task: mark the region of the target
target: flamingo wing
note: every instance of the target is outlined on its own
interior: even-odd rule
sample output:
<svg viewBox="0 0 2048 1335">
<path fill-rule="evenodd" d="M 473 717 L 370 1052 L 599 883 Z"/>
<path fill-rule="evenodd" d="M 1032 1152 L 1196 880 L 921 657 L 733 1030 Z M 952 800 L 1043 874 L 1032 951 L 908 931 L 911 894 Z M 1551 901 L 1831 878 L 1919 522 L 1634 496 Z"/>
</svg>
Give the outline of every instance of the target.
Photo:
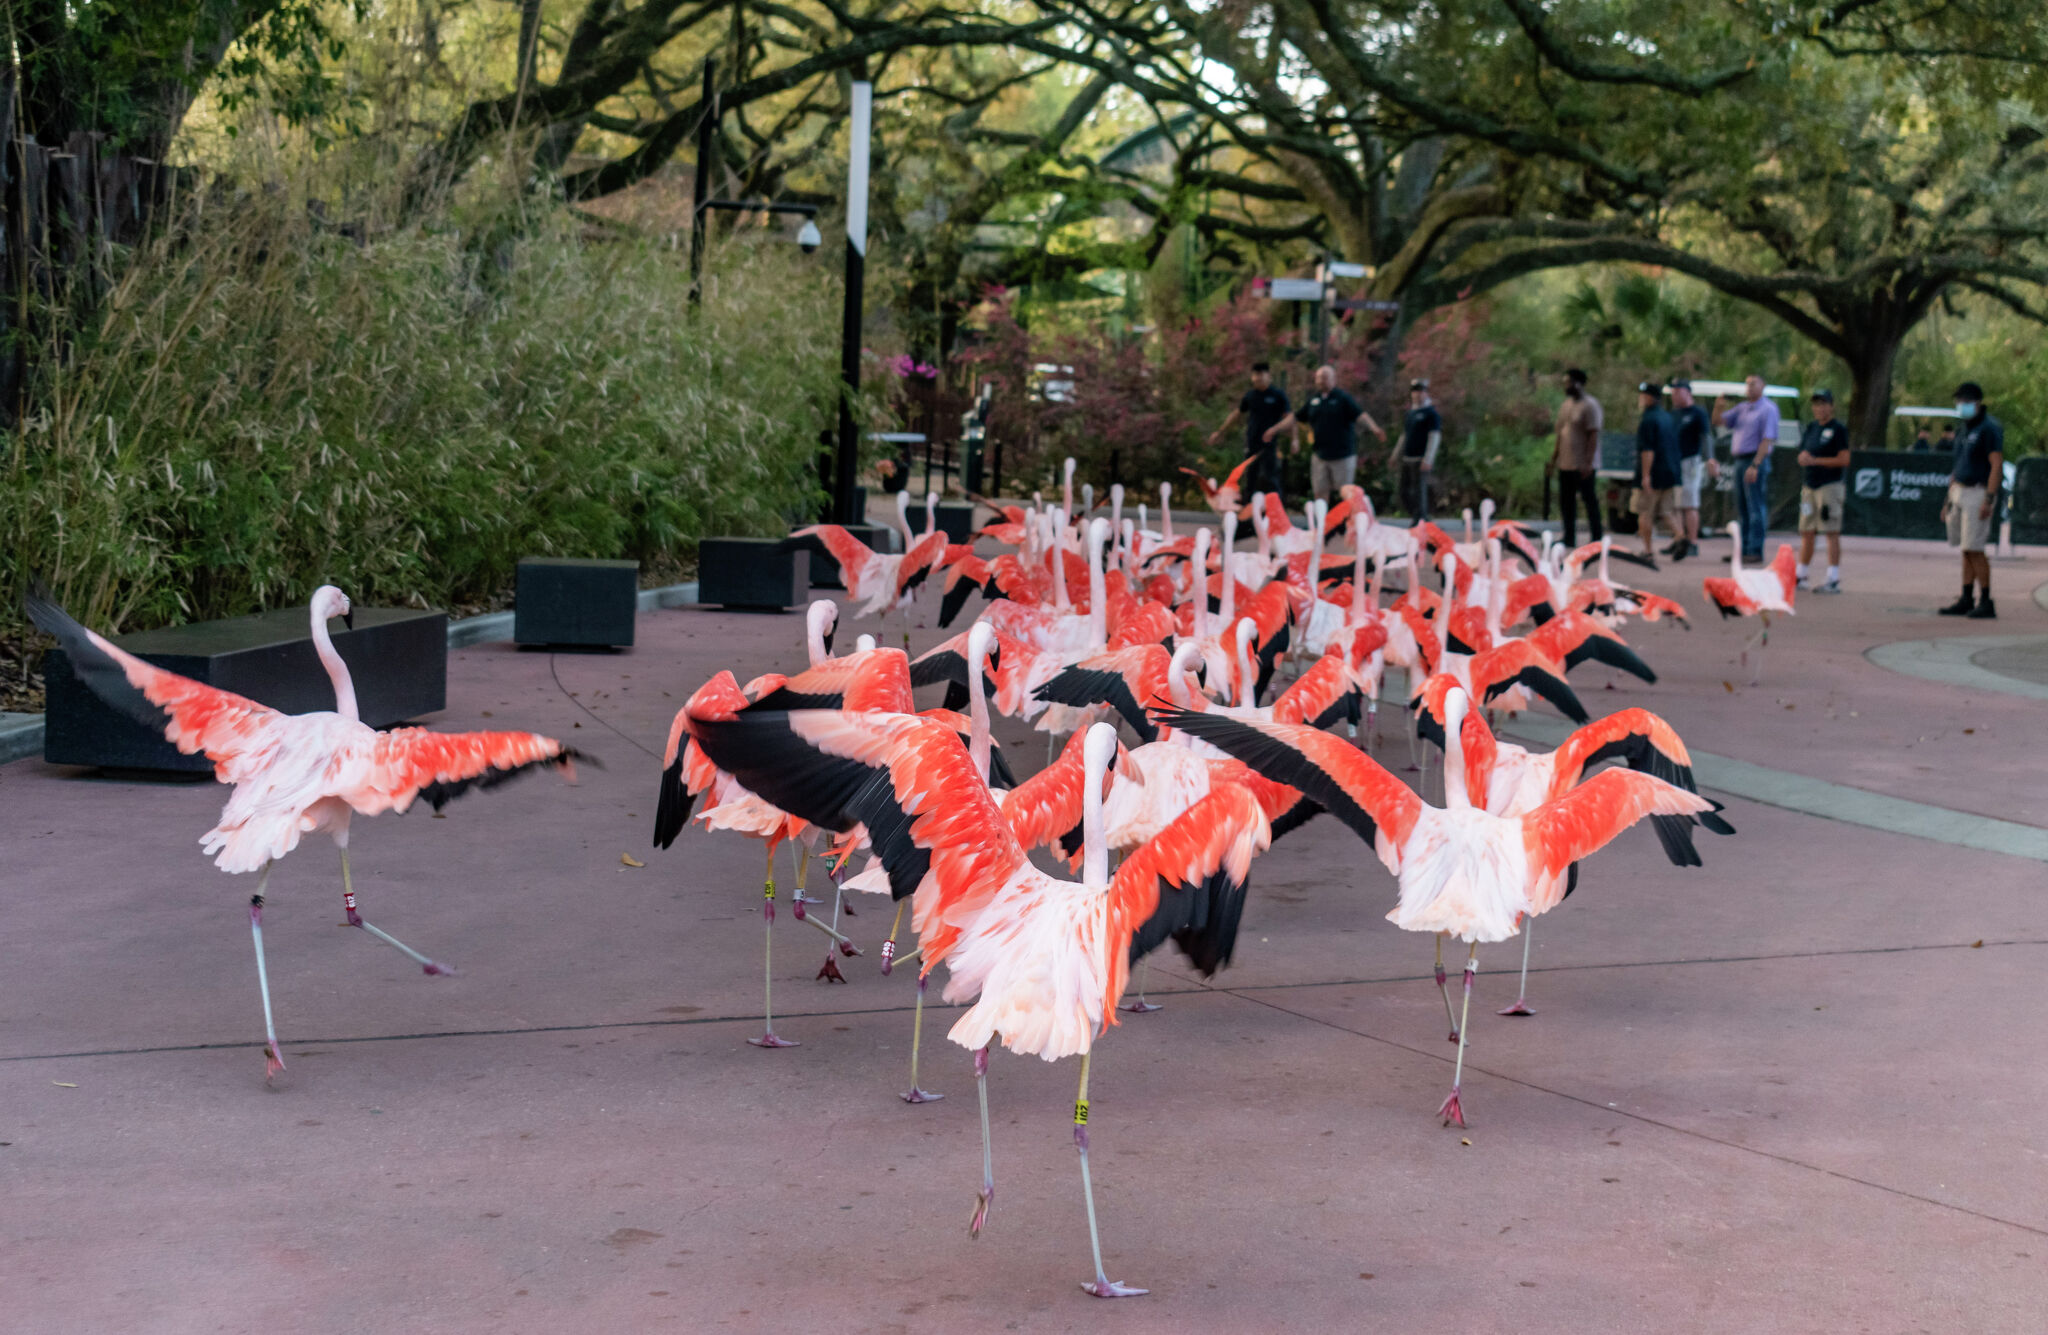
<svg viewBox="0 0 2048 1335">
<path fill-rule="evenodd" d="M 1616 632 L 1578 611 L 1568 611 L 1552 619 L 1526 638 L 1546 657 L 1562 662 L 1567 670 L 1589 659 L 1632 674 L 1649 683 L 1657 681 L 1657 675 Z"/>
<path fill-rule="evenodd" d="M 1353 745 L 1325 732 L 1300 724 L 1243 721 L 1222 714 L 1160 709 L 1154 716 L 1161 723 L 1207 741 L 1269 779 L 1296 789 L 1345 823 L 1378 852 L 1391 869 L 1398 865 L 1399 851 L 1424 809 L 1420 796 Z"/>
<path fill-rule="evenodd" d="M 1093 656 L 1067 668 L 1035 690 L 1034 699 L 1081 708 L 1105 703 L 1113 706 L 1144 743 L 1157 741 L 1157 729 L 1145 712 L 1145 705 L 1164 692 L 1171 655 L 1158 643 L 1147 643 Z"/>
<path fill-rule="evenodd" d="M 843 527 L 835 524 L 822 524 L 796 530 L 788 541 L 798 545 L 801 539 L 814 536 L 823 544 L 827 552 L 840 567 L 846 588 L 851 591 L 860 584 L 863 576 L 879 554 Z"/>
<path fill-rule="evenodd" d="M 1026 849 L 1051 846 L 1080 826 L 1085 786 L 1084 747 L 1086 728 L 1075 732 L 1056 760 L 1010 791 L 1002 802 L 1002 815 L 1019 844 Z"/>
<path fill-rule="evenodd" d="M 1577 785 L 1585 770 L 1607 760 L 1618 760 L 1631 770 L 1646 773 L 1689 792 L 1698 792 L 1688 750 L 1671 726 L 1659 716 L 1642 708 L 1629 708 L 1579 728 L 1554 752 L 1550 797 L 1558 796 Z M 1690 842 L 1691 819 L 1658 815 L 1652 819 L 1672 861 L 1678 865 L 1696 865 Z M 1716 834 L 1734 834 L 1734 828 L 1719 814 L 1721 807 L 1716 803 L 1712 810 L 1700 814 L 1697 821 Z"/>
<path fill-rule="evenodd" d="M 416 798 L 425 800 L 437 811 L 463 792 L 493 788 L 542 766 L 556 769 L 573 782 L 575 760 L 589 758 L 548 736 L 512 731 L 441 733 L 417 727 L 369 734 L 365 768 L 359 771 L 343 762 L 351 781 L 335 794 L 367 816 L 388 809 L 404 812 Z"/>
<path fill-rule="evenodd" d="M 987 586 L 991 577 L 988 562 L 970 554 L 949 564 L 946 572 L 939 622 L 940 628 L 949 628 L 972 594 L 976 592 L 987 592 Z"/>
<path fill-rule="evenodd" d="M 1731 577 L 1706 577 L 1702 582 L 1703 592 L 1724 618 L 1745 616 L 1753 614 L 1760 610 L 1760 606 L 1741 586 L 1739 581 Z"/>
<path fill-rule="evenodd" d="M 1305 723 L 1317 728 L 1326 728 L 1341 718 L 1351 717 L 1360 689 L 1339 655 L 1324 654 L 1276 699 L 1272 707 L 1272 717 L 1276 722 Z"/>
<path fill-rule="evenodd" d="M 1571 864 L 1591 855 L 1645 816 L 1695 816 L 1713 809 L 1711 801 L 1647 774 L 1624 770 L 1606 770 L 1521 818 L 1525 844 L 1536 885 L 1553 886 Z M 1538 913 L 1555 905 L 1555 898 L 1546 903 L 1538 895 L 1532 905 Z"/>
<path fill-rule="evenodd" d="M 1589 715 L 1565 679 L 1563 667 L 1523 639 L 1509 641 L 1474 657 L 1470 666 L 1471 682 L 1484 701 L 1489 701 L 1518 684 L 1547 700 L 1563 714 L 1578 724 L 1588 721 Z"/>
<path fill-rule="evenodd" d="M 1226 786 L 1212 791 L 1123 861 L 1109 887 L 1109 937 L 1112 953 L 1104 1011 L 1106 1022 L 1114 1025 L 1115 1004 L 1122 993 L 1129 963 L 1172 939 L 1205 977 L 1230 963 L 1243 907 L 1251 858 L 1271 845 L 1269 820 L 1252 794 L 1242 787 Z"/>
<path fill-rule="evenodd" d="M 691 695 L 673 719 L 664 754 L 652 846 L 667 849 L 690 820 L 694 797 L 714 783 L 718 772 L 689 736 L 689 723 L 693 710 L 699 717 L 732 717 L 750 704 L 729 670 L 721 670 Z"/>
<path fill-rule="evenodd" d="M 104 702 L 145 726 L 161 731 L 183 754 L 206 754 L 222 782 L 234 783 L 261 769 L 290 732 L 290 716 L 248 699 L 152 665 L 118 647 L 80 624 L 38 588 L 30 593 L 25 604 L 32 622 L 58 639 L 76 676 Z"/>
</svg>

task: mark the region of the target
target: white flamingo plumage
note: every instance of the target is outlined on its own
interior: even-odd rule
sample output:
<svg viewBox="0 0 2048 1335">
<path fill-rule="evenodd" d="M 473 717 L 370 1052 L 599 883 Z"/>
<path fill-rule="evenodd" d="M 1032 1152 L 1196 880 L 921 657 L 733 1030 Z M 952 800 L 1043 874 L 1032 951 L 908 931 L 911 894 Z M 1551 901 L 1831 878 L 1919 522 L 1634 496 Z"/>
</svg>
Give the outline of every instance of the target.
<svg viewBox="0 0 2048 1335">
<path fill-rule="evenodd" d="M 1774 560 L 1765 567 L 1746 569 L 1741 564 L 1740 522 L 1731 521 L 1726 528 L 1734 541 L 1729 576 L 1704 579 L 1703 592 L 1725 617 L 1759 615 L 1762 629 L 1744 645 L 1740 658 L 1747 665 L 1752 648 L 1757 655 L 1750 685 L 1760 682 L 1763 649 L 1767 647 L 1771 614 L 1795 615 L 1796 557 L 1790 544 L 1780 544 Z"/>
</svg>

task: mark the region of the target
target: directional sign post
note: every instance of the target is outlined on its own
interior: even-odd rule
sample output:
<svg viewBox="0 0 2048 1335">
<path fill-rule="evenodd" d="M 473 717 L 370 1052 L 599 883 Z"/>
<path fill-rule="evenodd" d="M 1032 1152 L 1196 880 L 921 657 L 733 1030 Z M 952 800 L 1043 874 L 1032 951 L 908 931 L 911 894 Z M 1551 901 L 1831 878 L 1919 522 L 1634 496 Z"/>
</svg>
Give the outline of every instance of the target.
<svg viewBox="0 0 2048 1335">
<path fill-rule="evenodd" d="M 1325 293 L 1324 285 L 1315 279 L 1286 278 L 1276 277 L 1268 280 L 1267 294 L 1271 299 L 1287 301 L 1320 301 Z"/>
</svg>

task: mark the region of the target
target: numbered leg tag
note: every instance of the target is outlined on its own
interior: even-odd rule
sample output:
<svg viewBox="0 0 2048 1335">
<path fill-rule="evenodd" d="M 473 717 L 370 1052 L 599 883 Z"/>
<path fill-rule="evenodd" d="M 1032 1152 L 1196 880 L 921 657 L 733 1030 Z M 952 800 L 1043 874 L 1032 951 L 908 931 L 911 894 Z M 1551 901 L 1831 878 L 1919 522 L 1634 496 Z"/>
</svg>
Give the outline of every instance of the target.
<svg viewBox="0 0 2048 1335">
<path fill-rule="evenodd" d="M 776 892 L 774 882 L 770 880 L 764 884 L 764 898 L 772 902 L 776 897 Z"/>
<path fill-rule="evenodd" d="M 1084 1098 L 1076 1102 L 1074 1112 L 1074 1122 L 1076 1126 L 1087 1126 L 1088 1120 L 1089 1101 Z"/>
</svg>

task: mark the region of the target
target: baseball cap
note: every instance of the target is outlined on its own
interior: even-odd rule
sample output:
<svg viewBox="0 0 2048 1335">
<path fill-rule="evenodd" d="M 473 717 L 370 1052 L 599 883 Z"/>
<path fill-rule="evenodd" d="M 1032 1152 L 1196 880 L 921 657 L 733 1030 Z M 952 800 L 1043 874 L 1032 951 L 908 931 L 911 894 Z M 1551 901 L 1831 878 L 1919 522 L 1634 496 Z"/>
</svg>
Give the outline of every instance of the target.
<svg viewBox="0 0 2048 1335">
<path fill-rule="evenodd" d="M 1811 401 L 1820 402 L 1834 403 L 1835 398 L 1830 388 L 1818 388 L 1809 395 Z"/>
<path fill-rule="evenodd" d="M 1418 390 L 1427 390 L 1429 387 L 1429 381 L 1425 378 L 1412 379 L 1409 387 L 1411 391 Z"/>
<path fill-rule="evenodd" d="M 1984 396 L 1981 386 L 1975 382 L 1966 381 L 1959 385 L 1955 392 L 1954 397 L 1970 401 L 1981 402 Z"/>
<path fill-rule="evenodd" d="M 1661 395 L 1663 388 L 1660 382 L 1653 380 L 1646 380 L 1638 384 L 1639 393 L 1655 395 Z"/>
</svg>

